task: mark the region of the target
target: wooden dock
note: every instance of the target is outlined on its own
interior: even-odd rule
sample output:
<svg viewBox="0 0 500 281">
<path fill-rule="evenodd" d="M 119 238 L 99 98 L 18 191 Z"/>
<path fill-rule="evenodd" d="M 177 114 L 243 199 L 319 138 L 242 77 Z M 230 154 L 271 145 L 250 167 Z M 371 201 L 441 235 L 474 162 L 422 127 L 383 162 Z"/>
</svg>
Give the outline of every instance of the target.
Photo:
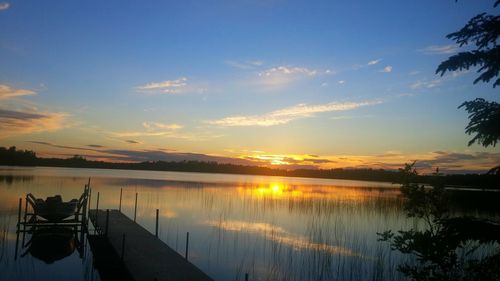
<svg viewBox="0 0 500 281">
<path fill-rule="evenodd" d="M 97 228 L 101 235 L 105 235 L 118 257 L 123 257 L 123 264 L 134 281 L 179 281 L 184 280 L 203 281 L 214 280 L 207 275 L 190 262 L 144 228 L 117 210 L 109 210 L 109 217 L 107 220 L 107 212 L 103 210 L 89 210 L 89 216 L 92 222 Z M 108 221 L 108 225 L 106 228 L 106 221 Z M 125 241 L 123 244 L 123 237 L 125 237 Z"/>
</svg>

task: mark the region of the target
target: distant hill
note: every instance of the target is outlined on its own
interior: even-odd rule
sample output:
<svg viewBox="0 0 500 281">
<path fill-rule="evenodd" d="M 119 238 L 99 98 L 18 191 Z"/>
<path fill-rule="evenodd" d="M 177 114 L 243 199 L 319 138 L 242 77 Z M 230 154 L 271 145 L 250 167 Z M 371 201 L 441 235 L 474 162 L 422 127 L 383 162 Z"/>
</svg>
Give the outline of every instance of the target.
<svg viewBox="0 0 500 281">
<path fill-rule="evenodd" d="M 121 169 L 139 170 L 172 171 L 212 173 L 242 174 L 297 177 L 358 180 L 399 183 L 402 181 L 401 173 L 397 171 L 378 169 L 344 169 L 340 168 L 332 169 L 303 169 L 289 170 L 255 166 L 251 166 L 219 163 L 215 162 L 193 161 L 165 162 L 166 161 L 150 161 L 135 163 L 119 163 L 87 160 L 80 156 L 76 155 L 70 158 L 63 159 L 59 158 L 43 158 L 37 157 L 35 152 L 28 150 L 18 150 L 14 147 L 6 148 L 0 146 L 0 165 L 15 166 L 38 166 L 61 167 L 84 168 Z M 496 189 L 500 189 L 500 175 L 484 174 L 456 174 L 439 176 L 445 185 L 460 187 L 466 187 Z M 420 175 L 415 178 L 415 182 L 425 183 L 429 183 L 433 181 L 436 176 L 428 175 Z"/>
</svg>

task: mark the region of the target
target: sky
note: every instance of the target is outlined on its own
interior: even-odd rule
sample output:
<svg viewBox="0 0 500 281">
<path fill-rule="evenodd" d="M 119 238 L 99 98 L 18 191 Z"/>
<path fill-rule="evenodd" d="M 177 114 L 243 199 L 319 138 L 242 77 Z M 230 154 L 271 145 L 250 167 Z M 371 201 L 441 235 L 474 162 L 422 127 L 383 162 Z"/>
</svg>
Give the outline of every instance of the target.
<svg viewBox="0 0 500 281">
<path fill-rule="evenodd" d="M 0 1 L 0 145 L 33 150 L 41 157 L 70 157 L 77 154 L 90 159 L 110 161 L 196 160 L 287 168 L 372 168 L 395 169 L 415 160 L 423 173 L 437 168 L 448 173 L 483 172 L 500 163 L 499 147 L 466 146 L 470 137 L 463 132 L 468 120 L 466 111 L 457 108 L 462 102 L 479 97 L 499 102 L 498 90 L 490 84 L 473 84 L 477 69 L 436 75 L 435 71 L 440 62 L 467 47 L 460 47 L 444 36 L 458 30 L 472 17 L 482 12 L 499 14 L 492 1 L 286 1 L 282 0 L 180 1 Z"/>
</svg>

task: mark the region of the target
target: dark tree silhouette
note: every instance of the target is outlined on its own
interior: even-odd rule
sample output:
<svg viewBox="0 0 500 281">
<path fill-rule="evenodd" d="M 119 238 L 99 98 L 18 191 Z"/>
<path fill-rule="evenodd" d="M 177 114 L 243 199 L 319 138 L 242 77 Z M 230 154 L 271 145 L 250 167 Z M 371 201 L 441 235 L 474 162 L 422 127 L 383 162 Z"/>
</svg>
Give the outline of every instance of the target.
<svg viewBox="0 0 500 281">
<path fill-rule="evenodd" d="M 473 101 L 464 102 L 460 107 L 464 107 L 469 113 L 469 117 L 470 121 L 466 128 L 465 132 L 470 135 L 476 133 L 476 135 L 469 141 L 468 146 L 472 145 L 475 141 L 486 146 L 490 145 L 495 146 L 500 138 L 500 104 L 495 102 L 489 102 L 481 98 L 478 98 Z"/>
<path fill-rule="evenodd" d="M 474 80 L 474 84 L 481 81 L 487 83 L 493 80 L 493 87 L 500 85 L 500 79 L 499 75 L 500 67 L 500 48 L 497 44 L 500 34 L 500 16 L 482 13 L 472 18 L 460 31 L 449 33 L 446 37 L 456 42 L 460 47 L 467 46 L 476 46 L 473 50 L 459 53 L 450 57 L 438 66 L 436 73 L 443 75 L 448 71 L 467 70 L 473 67 L 478 67 L 477 71 L 480 75 Z M 470 121 L 466 129 L 466 133 L 470 135 L 476 134 L 468 143 L 469 146 L 476 142 L 486 147 L 490 145 L 495 146 L 500 139 L 500 104 L 496 102 L 488 102 L 483 99 L 478 99 L 465 102 L 458 108 L 464 107 L 469 114 Z M 494 8 L 500 4 L 500 0 L 495 0 Z"/>
<path fill-rule="evenodd" d="M 404 254 L 412 255 L 414 259 L 407 260 L 398 265 L 398 270 L 405 274 L 410 280 L 419 281 L 467 281 L 471 280 L 494 281 L 500 280 L 500 223 L 495 221 L 460 216 L 456 216 L 448 209 L 449 193 L 444 187 L 441 175 L 436 172 L 435 180 L 430 189 L 414 182 L 417 172 L 413 164 L 405 164 L 405 168 L 399 170 L 405 179 L 401 187 L 401 192 L 405 200 L 405 209 L 407 217 L 416 218 L 423 223 L 421 227 L 415 227 L 411 229 L 394 232 L 390 230 L 378 234 L 380 241 L 389 242 L 392 250 L 396 250 Z"/>
</svg>

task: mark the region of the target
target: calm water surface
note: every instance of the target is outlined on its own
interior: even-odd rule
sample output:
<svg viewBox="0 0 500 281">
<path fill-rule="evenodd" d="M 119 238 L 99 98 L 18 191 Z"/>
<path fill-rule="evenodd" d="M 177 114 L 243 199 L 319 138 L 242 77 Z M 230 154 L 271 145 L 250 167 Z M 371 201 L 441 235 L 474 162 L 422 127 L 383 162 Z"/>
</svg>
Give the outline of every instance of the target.
<svg viewBox="0 0 500 281">
<path fill-rule="evenodd" d="M 28 254 L 22 256 L 22 249 L 15 259 L 17 208 L 19 198 L 31 192 L 40 199 L 60 193 L 65 201 L 79 197 L 87 180 L 91 177 L 92 199 L 91 206 L 95 208 L 97 191 L 100 195 L 99 209 L 118 209 L 120 188 L 123 188 L 122 212 L 133 219 L 135 194 L 138 194 L 137 222 L 153 233 L 156 208 L 160 210 L 159 237 L 172 248 L 184 255 L 186 232 L 190 232 L 189 260 L 216 280 L 243 280 L 246 272 L 252 280 L 399 280 L 403 277 L 394 270 L 402 257 L 390 252 L 388 245 L 378 242 L 376 233 L 389 229 L 411 228 L 418 223 L 406 218 L 403 211 L 398 186 L 385 183 L 354 181 L 215 174 L 58 168 L 32 168 L 0 167 L 0 280 L 99 280 L 98 273 L 92 268 L 92 254 L 87 246 L 81 254 L 76 251 L 67 258 L 48 264 Z M 493 208 L 484 212 L 468 205 L 468 211 L 494 216 L 499 213 Z"/>
</svg>

